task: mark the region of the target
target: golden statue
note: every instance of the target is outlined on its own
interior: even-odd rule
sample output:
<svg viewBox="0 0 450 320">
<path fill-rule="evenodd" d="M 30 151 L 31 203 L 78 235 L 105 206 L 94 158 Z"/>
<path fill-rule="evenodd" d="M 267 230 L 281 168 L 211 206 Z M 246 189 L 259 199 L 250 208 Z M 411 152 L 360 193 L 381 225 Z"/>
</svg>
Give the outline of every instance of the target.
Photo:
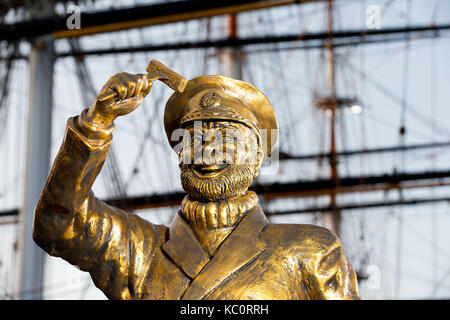
<svg viewBox="0 0 450 320">
<path fill-rule="evenodd" d="M 340 241 L 332 231 L 317 226 L 293 224 L 269 224 L 259 204 L 257 195 L 247 189 L 258 173 L 264 157 L 270 155 L 278 134 L 264 136 L 263 132 L 277 132 L 278 126 L 274 110 L 265 95 L 248 83 L 221 76 L 201 76 L 188 81 L 153 60 L 145 74 L 119 73 L 109 79 L 90 108 L 68 120 L 65 136 L 36 208 L 33 237 L 38 244 L 51 255 L 60 257 L 90 273 L 95 284 L 110 299 L 360 299 L 356 275 L 343 251 Z M 180 164 L 182 185 L 187 194 L 170 226 L 156 225 L 134 214 L 109 206 L 95 197 L 91 188 L 104 163 L 111 142 L 115 118 L 128 114 L 139 106 L 152 87 L 152 80 L 160 79 L 176 90 L 166 104 L 164 122 L 167 136 L 172 147 L 179 147 Z M 173 138 L 174 131 L 183 129 L 187 137 L 180 146 Z M 213 145 L 222 135 L 225 152 L 217 152 Z M 229 132 L 239 132 L 241 139 L 239 144 Z M 201 139 L 206 132 L 212 133 L 212 139 Z"/>
</svg>

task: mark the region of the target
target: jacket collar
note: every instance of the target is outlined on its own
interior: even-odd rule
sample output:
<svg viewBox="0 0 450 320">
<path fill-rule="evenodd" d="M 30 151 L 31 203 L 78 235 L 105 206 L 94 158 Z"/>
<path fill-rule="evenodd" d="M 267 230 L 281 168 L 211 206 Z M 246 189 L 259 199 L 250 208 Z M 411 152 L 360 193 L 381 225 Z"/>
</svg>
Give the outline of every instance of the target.
<svg viewBox="0 0 450 320">
<path fill-rule="evenodd" d="M 266 248 L 266 244 L 258 236 L 261 231 L 268 222 L 260 207 L 256 206 L 251 212 L 247 214 L 220 246 L 214 256 L 210 260 L 209 256 L 205 253 L 196 239 L 194 233 L 188 224 L 178 215 L 175 218 L 170 227 L 170 240 L 163 245 L 164 251 L 173 259 L 174 263 L 194 280 L 184 293 L 182 299 L 192 300 L 201 299 L 210 292 L 216 288 L 231 275 L 257 256 Z"/>
<path fill-rule="evenodd" d="M 186 223 L 182 217 L 180 212 L 178 212 L 170 224 L 169 235 L 169 240 L 163 244 L 162 248 L 185 274 L 192 279 L 196 276 L 211 259 L 198 242 L 194 233 L 190 226 Z"/>
<path fill-rule="evenodd" d="M 185 300 L 199 300 L 215 289 L 224 281 L 258 255 L 266 248 L 266 243 L 257 236 L 268 222 L 264 214 L 259 206 L 255 206 L 243 219 L 219 247 L 215 255 L 193 281 L 190 287 L 188 287 L 182 299 Z"/>
<path fill-rule="evenodd" d="M 215 255 L 211 258 L 206 254 L 197 240 L 192 229 L 183 219 L 178 213 L 170 225 L 170 240 L 165 243 L 162 248 L 179 268 L 193 280 L 191 284 L 184 293 L 182 299 L 189 300 L 194 300 L 201 299 L 217 287 L 230 276 L 262 252 L 266 247 L 265 242 L 259 238 L 259 234 L 268 222 L 263 212 L 259 206 L 255 206 L 239 223 L 235 228 L 219 247 Z"/>
</svg>

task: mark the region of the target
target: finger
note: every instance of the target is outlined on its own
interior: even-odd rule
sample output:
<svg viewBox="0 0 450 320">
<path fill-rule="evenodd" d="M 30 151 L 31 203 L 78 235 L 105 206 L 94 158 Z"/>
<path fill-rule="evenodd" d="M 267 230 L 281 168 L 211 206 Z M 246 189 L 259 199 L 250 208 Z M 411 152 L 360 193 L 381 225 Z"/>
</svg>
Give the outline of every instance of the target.
<svg viewBox="0 0 450 320">
<path fill-rule="evenodd" d="M 139 78 L 136 82 L 136 86 L 134 92 L 134 96 L 138 96 L 141 92 L 144 85 L 144 80 L 143 78 Z"/>
<path fill-rule="evenodd" d="M 133 77 L 128 77 L 127 89 L 127 98 L 133 97 L 135 94 L 136 82 L 138 81 Z"/>
<path fill-rule="evenodd" d="M 149 93 L 152 87 L 152 81 L 146 81 L 146 85 L 147 86 L 143 87 L 141 94 L 144 97 L 146 97 Z"/>
<path fill-rule="evenodd" d="M 109 99 L 115 98 L 117 95 L 117 93 L 113 90 L 110 88 L 108 88 L 102 92 L 98 95 L 97 100 L 103 102 Z"/>
<path fill-rule="evenodd" d="M 121 75 L 121 79 L 124 84 L 125 82 L 125 84 L 127 88 L 127 98 L 130 98 L 136 95 L 136 89 L 137 83 L 140 78 L 139 75 L 132 74 L 128 73 L 122 73 Z"/>
<path fill-rule="evenodd" d="M 115 91 L 119 94 L 117 95 L 120 101 L 126 99 L 127 95 L 127 91 L 128 85 L 126 81 L 124 79 L 120 78 L 116 78 L 116 80 L 114 83 L 114 87 Z"/>
<path fill-rule="evenodd" d="M 116 113 L 119 115 L 124 115 L 129 113 L 133 111 L 140 105 L 141 105 L 143 98 L 142 96 L 136 96 L 126 100 L 120 101 L 116 104 L 114 108 Z"/>
<path fill-rule="evenodd" d="M 139 92 L 136 92 L 135 90 L 135 95 L 137 95 L 139 94 L 148 87 L 148 79 L 146 74 L 137 74 L 136 76 L 138 79 L 137 84 L 138 82 L 141 86 Z"/>
</svg>

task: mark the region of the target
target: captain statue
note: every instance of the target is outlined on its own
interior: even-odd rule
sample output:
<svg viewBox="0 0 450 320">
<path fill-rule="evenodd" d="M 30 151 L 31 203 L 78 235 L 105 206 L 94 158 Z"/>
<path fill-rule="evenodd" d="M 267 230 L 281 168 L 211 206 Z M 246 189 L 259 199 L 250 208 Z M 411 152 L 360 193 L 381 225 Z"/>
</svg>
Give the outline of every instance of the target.
<svg viewBox="0 0 450 320">
<path fill-rule="evenodd" d="M 88 272 L 96 286 L 110 299 L 360 299 L 356 275 L 348 260 L 336 235 L 325 228 L 310 225 L 269 223 L 258 203 L 258 196 L 247 188 L 257 176 L 264 158 L 270 155 L 277 137 L 278 124 L 272 105 L 263 93 L 248 83 L 221 76 L 200 76 L 188 81 L 159 63 L 152 61 L 149 74 L 136 74 L 120 73 L 110 78 L 102 89 L 93 105 L 68 121 L 65 136 L 36 207 L 33 234 L 35 242 L 51 255 L 60 257 Z M 140 106 L 156 79 L 160 79 L 176 90 L 167 102 L 164 115 L 164 125 L 169 142 L 179 155 L 182 185 L 187 194 L 169 227 L 152 223 L 134 214 L 109 206 L 95 197 L 91 188 L 102 167 L 111 145 L 115 119 L 130 113 Z M 173 138 L 176 130 L 183 130 L 183 143 Z M 222 152 L 216 148 L 219 140 L 223 146 Z"/>
</svg>

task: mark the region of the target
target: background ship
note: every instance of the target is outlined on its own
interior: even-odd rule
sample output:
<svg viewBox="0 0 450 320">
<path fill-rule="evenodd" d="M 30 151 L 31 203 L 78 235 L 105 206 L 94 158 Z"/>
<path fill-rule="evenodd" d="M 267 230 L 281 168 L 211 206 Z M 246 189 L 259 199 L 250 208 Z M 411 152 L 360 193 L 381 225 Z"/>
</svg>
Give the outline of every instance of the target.
<svg viewBox="0 0 450 320">
<path fill-rule="evenodd" d="M 32 213 L 38 196 L 63 137 L 67 118 L 78 114 L 92 103 L 99 89 L 110 76 L 118 72 L 143 73 L 150 59 L 158 59 L 188 79 L 203 74 L 223 74 L 250 82 L 265 93 L 274 105 L 280 125 L 279 148 L 252 187 L 259 195 L 262 206 L 272 222 L 317 224 L 329 227 L 339 235 L 351 262 L 358 274 L 361 294 L 364 299 L 430 299 L 450 297 L 450 208 L 449 101 L 450 3 L 444 0 L 230 1 L 145 1 L 131 0 L 39 1 L 13 0 L 0 3 L 0 299 L 105 299 L 104 295 L 92 284 L 90 277 L 61 259 L 49 257 L 31 241 Z M 156 224 L 169 224 L 183 195 L 176 162 L 164 135 L 162 115 L 171 90 L 157 82 L 141 108 L 132 114 L 117 121 L 112 150 L 94 187 L 96 195 L 111 204 L 135 212 Z"/>
</svg>

